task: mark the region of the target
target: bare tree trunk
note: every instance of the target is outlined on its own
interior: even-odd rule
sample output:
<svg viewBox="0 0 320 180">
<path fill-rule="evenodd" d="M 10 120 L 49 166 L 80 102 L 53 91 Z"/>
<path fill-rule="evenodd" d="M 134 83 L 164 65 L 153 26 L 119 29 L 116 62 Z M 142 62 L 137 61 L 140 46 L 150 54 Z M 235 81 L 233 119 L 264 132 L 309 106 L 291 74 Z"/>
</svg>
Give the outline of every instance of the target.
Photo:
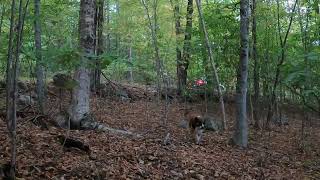
<svg viewBox="0 0 320 180">
<path fill-rule="evenodd" d="M 107 16 L 106 23 L 107 29 L 107 33 L 106 46 L 106 50 L 109 54 L 111 51 L 111 43 L 110 28 L 110 3 L 109 1 L 111 0 L 106 0 Z"/>
<path fill-rule="evenodd" d="M 45 108 L 45 82 L 44 80 L 45 76 L 43 64 L 42 60 L 41 45 L 41 34 L 40 15 L 40 0 L 34 0 L 34 8 L 35 19 L 34 24 L 35 38 L 36 58 L 36 69 L 37 83 L 36 88 L 38 97 L 38 101 L 39 109 L 42 114 L 44 114 Z"/>
<path fill-rule="evenodd" d="M 97 58 L 93 58 L 95 59 L 91 59 L 95 61 L 91 63 L 92 67 L 91 66 L 89 75 L 90 81 L 90 87 L 91 91 L 95 92 L 96 90 L 95 77 L 96 79 L 95 72 L 96 74 L 97 63 L 98 59 Z M 98 54 L 97 53 L 97 29 L 98 23 L 97 19 L 98 13 L 98 9 L 97 4 L 98 6 L 97 0 L 96 1 L 95 11 L 94 20 L 94 30 L 93 30 L 95 34 L 94 45 L 94 55 Z"/>
<path fill-rule="evenodd" d="M 273 111 L 276 99 L 276 91 L 280 78 L 280 73 L 281 69 L 280 69 L 285 60 L 285 54 L 287 41 L 288 37 L 291 27 L 293 20 L 294 14 L 298 0 L 295 1 L 294 6 L 292 10 L 291 15 L 289 22 L 289 24 L 284 38 L 282 41 L 280 22 L 280 5 L 279 0 L 277 0 L 277 16 L 278 28 L 279 38 L 281 50 L 281 56 L 276 68 L 276 74 L 274 82 L 272 89 L 271 98 L 268 108 L 267 120 L 265 126 L 267 129 L 270 127 L 270 121 L 273 114 Z"/>
<path fill-rule="evenodd" d="M 15 93 L 13 90 L 13 53 L 14 49 L 13 46 L 14 32 L 14 28 L 15 20 L 14 22 L 15 14 L 15 10 L 16 6 L 15 4 L 15 0 L 12 0 L 11 8 L 10 29 L 9 38 L 8 49 L 7 62 L 6 79 L 7 83 L 6 90 L 6 100 L 7 126 L 11 140 L 11 153 L 10 174 L 10 178 L 15 179 L 16 156 L 16 114 L 14 106 L 12 99 L 14 99 Z"/>
<path fill-rule="evenodd" d="M 96 52 L 98 57 L 104 53 L 105 44 L 104 42 L 105 40 L 103 35 L 104 21 L 104 0 L 98 0 L 97 6 L 96 10 L 97 8 L 97 52 Z M 96 63 L 96 66 L 94 76 L 94 86 L 95 88 L 99 86 L 100 85 L 101 73 L 101 68 L 100 64 L 101 62 L 99 59 Z"/>
<path fill-rule="evenodd" d="M 248 130 L 247 113 L 246 102 L 248 81 L 247 83 L 248 69 L 248 60 L 249 38 L 249 0 L 241 0 L 240 3 L 240 47 L 241 45 L 240 54 L 240 59 L 238 73 L 237 78 L 236 99 L 236 103 L 237 107 L 236 110 L 237 111 L 236 116 L 236 125 L 234 134 L 232 140 L 234 144 L 244 148 L 246 148 L 248 144 Z"/>
<path fill-rule="evenodd" d="M 218 75 L 215 63 L 213 58 L 213 54 L 211 46 L 209 40 L 208 33 L 206 29 L 205 24 L 203 17 L 201 4 L 200 4 L 199 0 L 196 0 L 199 17 L 201 24 L 204 36 L 205 37 L 206 47 L 208 51 L 209 59 L 211 67 L 213 71 L 213 80 L 214 78 L 217 84 L 217 87 L 220 103 L 222 113 L 223 117 L 223 128 L 224 130 L 227 129 L 226 118 L 225 112 L 224 103 L 222 92 Z"/>
<path fill-rule="evenodd" d="M 15 179 L 16 163 L 16 118 L 17 88 L 17 79 L 19 67 L 19 57 L 21 49 L 23 28 L 24 24 L 24 20 L 29 2 L 29 0 L 27 0 L 24 11 L 23 13 L 23 5 L 22 0 L 19 1 L 19 14 L 16 35 L 16 45 L 14 55 L 14 59 L 12 55 L 14 50 L 13 43 L 13 35 L 14 31 L 13 28 L 14 24 L 15 8 L 15 0 L 12 1 L 11 10 L 10 30 L 9 39 L 8 57 L 7 62 L 7 103 L 6 101 L 7 109 L 7 126 L 10 134 L 11 142 L 11 151 L 10 174 L 10 178 Z"/>
<path fill-rule="evenodd" d="M 157 38 L 156 29 L 156 24 L 153 24 L 150 15 L 148 5 L 145 0 L 141 0 L 141 2 L 145 9 L 149 24 L 149 28 L 151 32 L 152 43 L 154 48 L 155 56 L 156 67 L 157 75 L 157 83 L 158 97 L 161 90 L 161 85 L 160 80 L 162 77 L 162 64 L 161 60 L 160 55 Z M 156 16 L 153 17 L 156 18 Z M 156 22 L 156 20 L 153 21 Z M 154 13 L 156 13 L 155 11 Z"/>
<path fill-rule="evenodd" d="M 132 41 L 130 36 L 129 45 L 128 60 L 130 64 L 129 71 L 129 82 L 132 83 L 133 83 L 133 72 L 132 68 L 133 64 L 131 63 L 133 63 L 132 52 Z"/>
<path fill-rule="evenodd" d="M 192 28 L 193 4 L 193 0 L 188 0 L 187 10 L 186 21 L 185 34 L 183 50 L 182 57 L 182 61 L 178 62 L 178 83 L 181 89 L 185 89 L 187 82 L 187 72 L 189 65 L 191 57 L 191 42 L 192 32 Z"/>
<path fill-rule="evenodd" d="M 95 17 L 95 4 L 96 6 L 95 0 L 80 0 L 80 11 L 79 30 L 79 34 L 80 38 L 79 43 L 80 45 L 80 49 L 83 54 L 80 59 L 81 63 L 76 69 L 74 74 L 74 78 L 79 84 L 73 89 L 72 96 L 71 111 L 72 109 L 71 118 L 71 122 L 74 127 L 80 127 L 80 121 L 84 115 L 90 112 L 89 100 L 90 86 L 89 69 L 87 69 L 88 62 L 90 59 L 88 58 L 94 54 L 95 46 L 94 15 Z"/>
<path fill-rule="evenodd" d="M 179 78 L 180 73 L 179 69 L 179 65 L 182 61 L 182 52 L 180 46 L 181 40 L 180 36 L 182 35 L 181 26 L 181 22 L 180 7 L 179 2 L 176 0 L 173 2 L 170 0 L 170 2 L 172 6 L 174 9 L 175 28 L 176 42 L 176 53 L 177 71 L 177 77 Z M 179 79 L 178 78 L 177 89 L 177 94 L 180 95 L 182 94 L 183 89 Z"/>
<path fill-rule="evenodd" d="M 119 33 L 115 33 L 115 37 L 116 41 L 115 43 L 116 49 L 116 53 L 119 57 L 120 55 L 120 37 Z M 114 1 L 116 2 L 116 9 L 117 17 L 117 21 L 119 21 L 120 17 L 120 4 L 119 0 Z"/>
<path fill-rule="evenodd" d="M 202 42 L 201 42 L 202 44 L 201 50 L 203 66 L 204 70 L 206 76 L 207 84 L 213 84 L 211 83 L 215 80 L 213 79 L 211 79 L 211 75 L 210 75 L 212 72 L 210 68 L 210 63 L 208 61 L 208 54 L 206 50 L 206 47 L 204 46 L 202 46 L 206 44 L 205 39 L 203 32 L 203 28 L 202 27 L 200 17 L 199 19 L 199 26 L 200 34 L 200 38 Z M 199 0 L 199 3 L 202 4 L 201 0 Z M 207 4 L 208 6 L 208 2 L 207 0 Z M 207 92 L 208 91 L 204 92 L 207 93 Z"/>
<path fill-rule="evenodd" d="M 1 9 L 0 25 L 0 47 L 1 45 L 1 40 L 2 28 L 3 22 L 5 11 L 5 6 L 3 5 Z"/>
<path fill-rule="evenodd" d="M 259 95 L 260 91 L 259 82 L 260 77 L 259 76 L 259 64 L 257 54 L 257 39 L 256 20 L 256 4 L 257 4 L 256 0 L 252 0 L 252 31 L 253 47 L 252 51 L 254 64 L 254 78 L 253 76 L 254 82 L 254 96 L 253 100 L 254 108 L 252 109 L 253 113 L 253 118 L 255 122 L 254 124 L 255 128 L 260 129 L 260 117 L 258 116 L 259 102 Z"/>
</svg>

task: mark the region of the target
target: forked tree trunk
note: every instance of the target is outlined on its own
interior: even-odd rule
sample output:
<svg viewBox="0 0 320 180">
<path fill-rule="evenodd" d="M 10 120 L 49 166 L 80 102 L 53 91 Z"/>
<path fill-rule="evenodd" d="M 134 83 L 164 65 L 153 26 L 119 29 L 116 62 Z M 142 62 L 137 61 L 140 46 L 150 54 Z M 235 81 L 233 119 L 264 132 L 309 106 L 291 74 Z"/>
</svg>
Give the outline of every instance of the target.
<svg viewBox="0 0 320 180">
<path fill-rule="evenodd" d="M 74 79 L 79 83 L 74 89 L 72 93 L 71 114 L 71 122 L 73 126 L 78 127 L 80 126 L 80 121 L 86 113 L 90 113 L 89 101 L 90 85 L 89 70 L 87 66 L 88 65 L 89 57 L 94 54 L 95 44 L 94 18 L 95 14 L 95 0 L 80 0 L 80 9 L 79 32 L 79 38 L 80 50 L 82 54 L 79 67 L 77 67 L 74 74 Z"/>
<path fill-rule="evenodd" d="M 45 78 L 43 62 L 42 63 L 41 46 L 41 34 L 40 15 L 40 0 L 34 0 L 34 9 L 35 19 L 34 23 L 35 39 L 36 67 L 36 73 L 37 81 L 36 88 L 38 97 L 38 101 L 39 109 L 42 114 L 44 114 L 45 108 L 45 83 L 44 78 Z"/>
<path fill-rule="evenodd" d="M 244 148 L 246 148 L 248 144 L 248 124 L 246 115 L 247 115 L 246 101 L 247 95 L 247 90 L 248 82 L 247 84 L 248 68 L 248 60 L 249 38 L 249 0 L 241 0 L 240 3 L 240 57 L 238 73 L 237 77 L 236 98 L 236 125 L 234 134 L 232 140 L 234 144 Z"/>
</svg>

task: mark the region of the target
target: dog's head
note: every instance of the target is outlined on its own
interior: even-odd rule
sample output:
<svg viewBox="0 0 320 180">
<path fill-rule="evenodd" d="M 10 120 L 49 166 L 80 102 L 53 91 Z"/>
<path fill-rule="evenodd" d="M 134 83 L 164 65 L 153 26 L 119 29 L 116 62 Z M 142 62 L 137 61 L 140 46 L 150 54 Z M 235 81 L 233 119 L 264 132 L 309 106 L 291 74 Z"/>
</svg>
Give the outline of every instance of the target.
<svg viewBox="0 0 320 180">
<path fill-rule="evenodd" d="M 189 123 L 190 127 L 190 128 L 197 129 L 195 128 L 200 129 L 204 129 L 204 124 L 203 117 L 201 116 L 196 116 L 191 118 Z"/>
</svg>

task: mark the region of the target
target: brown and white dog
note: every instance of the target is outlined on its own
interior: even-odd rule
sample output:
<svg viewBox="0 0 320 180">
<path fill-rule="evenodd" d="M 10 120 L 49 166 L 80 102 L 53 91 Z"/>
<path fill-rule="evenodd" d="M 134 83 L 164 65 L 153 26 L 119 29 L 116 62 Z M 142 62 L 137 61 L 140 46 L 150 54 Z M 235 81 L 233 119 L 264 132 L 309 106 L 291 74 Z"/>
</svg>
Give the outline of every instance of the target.
<svg viewBox="0 0 320 180">
<path fill-rule="evenodd" d="M 191 116 L 189 119 L 189 128 L 191 139 L 197 143 L 195 144 L 200 144 L 201 139 L 202 139 L 204 128 L 204 124 L 203 117 L 201 116 Z"/>
</svg>

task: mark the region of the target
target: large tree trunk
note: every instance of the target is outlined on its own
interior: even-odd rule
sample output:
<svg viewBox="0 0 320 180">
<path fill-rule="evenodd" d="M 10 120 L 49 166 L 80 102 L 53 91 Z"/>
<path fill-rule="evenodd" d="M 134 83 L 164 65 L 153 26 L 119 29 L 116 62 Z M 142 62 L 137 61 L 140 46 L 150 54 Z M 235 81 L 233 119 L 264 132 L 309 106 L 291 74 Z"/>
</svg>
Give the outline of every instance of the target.
<svg viewBox="0 0 320 180">
<path fill-rule="evenodd" d="M 252 0 L 252 31 L 253 47 L 252 51 L 254 64 L 254 78 L 253 76 L 254 82 L 253 81 L 254 87 L 254 95 L 253 102 L 254 106 L 253 111 L 253 116 L 255 123 L 255 128 L 260 129 L 260 117 L 258 116 L 259 100 L 259 63 L 257 57 L 257 41 L 256 22 L 256 0 Z"/>
<path fill-rule="evenodd" d="M 191 56 L 191 44 L 192 30 L 192 26 L 193 6 L 193 0 L 188 0 L 187 10 L 186 23 L 185 35 L 184 42 L 182 58 L 182 61 L 178 62 L 178 70 L 177 68 L 178 74 L 178 83 L 181 89 L 185 89 L 187 82 L 187 72 Z"/>
<path fill-rule="evenodd" d="M 44 79 L 45 77 L 43 64 L 42 60 L 41 49 L 41 35 L 40 16 L 40 0 L 34 0 L 34 12 L 35 16 L 34 27 L 35 34 L 36 62 L 36 73 L 37 81 L 36 88 L 38 97 L 38 101 L 39 109 L 42 114 L 44 114 L 45 108 L 45 83 Z"/>
<path fill-rule="evenodd" d="M 234 144 L 242 147 L 246 148 L 248 144 L 248 124 L 246 114 L 247 116 L 246 101 L 247 87 L 248 65 L 249 33 L 248 34 L 249 28 L 249 0 L 241 0 L 240 3 L 240 43 L 241 47 L 240 52 L 240 59 L 238 73 L 237 77 L 236 98 L 236 128 L 232 139 Z"/>
<path fill-rule="evenodd" d="M 90 84 L 89 71 L 87 65 L 88 65 L 89 57 L 94 54 L 95 44 L 94 18 L 95 14 L 95 0 L 81 0 L 80 5 L 80 13 L 79 30 L 80 38 L 79 42 L 80 46 L 80 50 L 83 54 L 80 59 L 81 63 L 76 69 L 74 75 L 74 79 L 79 83 L 74 89 L 72 95 L 72 102 L 71 106 L 72 111 L 71 116 L 71 122 L 74 127 L 80 127 L 80 121 L 84 115 L 90 112 L 89 102 Z"/>
</svg>

